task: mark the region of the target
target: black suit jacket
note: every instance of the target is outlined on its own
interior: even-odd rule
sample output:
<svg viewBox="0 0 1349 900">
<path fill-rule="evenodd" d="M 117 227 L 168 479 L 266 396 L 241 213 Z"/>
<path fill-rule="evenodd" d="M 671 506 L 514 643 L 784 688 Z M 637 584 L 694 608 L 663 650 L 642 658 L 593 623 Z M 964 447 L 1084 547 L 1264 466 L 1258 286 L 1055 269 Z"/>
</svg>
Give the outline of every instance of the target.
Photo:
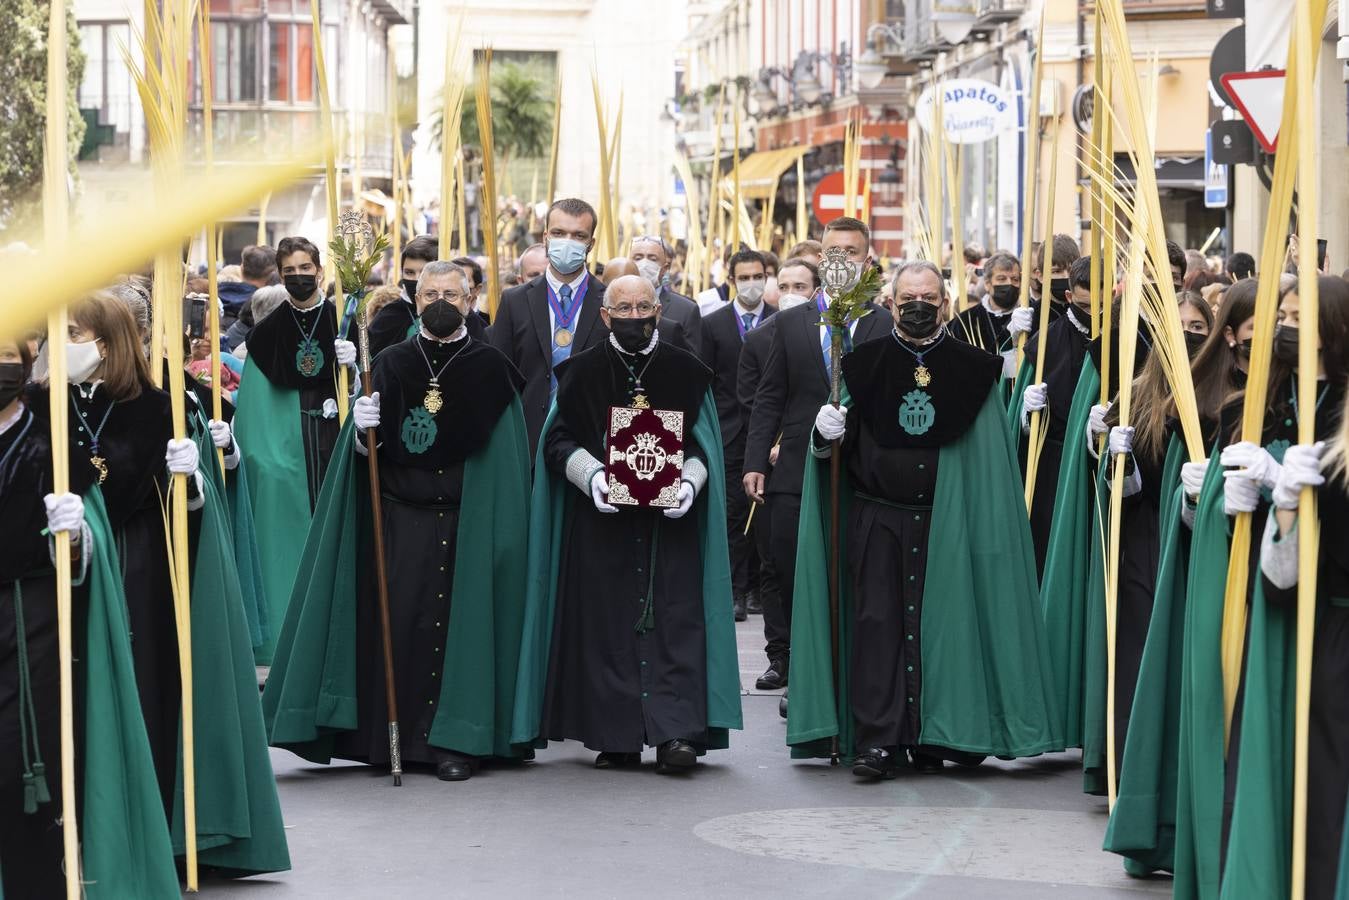
<svg viewBox="0 0 1349 900">
<path fill-rule="evenodd" d="M 740 358 L 745 342 L 741 337 L 738 323 L 739 309 L 733 304 L 717 310 L 702 321 L 703 360 L 713 371 L 712 391 L 717 407 L 723 442 L 726 449 L 736 448 L 736 457 L 742 452 L 747 421 L 743 414 L 737 392 Z M 758 329 L 771 320 L 774 308 L 765 304 L 763 308 L 764 318 L 754 330 Z"/>
<path fill-rule="evenodd" d="M 488 342 L 506 354 L 525 379 L 521 397 L 530 443 L 531 456 L 536 449 L 551 401 L 552 349 L 552 331 L 545 274 L 526 283 L 511 287 L 502 294 L 493 325 L 487 330 Z M 604 341 L 608 333 L 600 318 L 605 288 L 600 279 L 592 274 L 576 322 L 572 351 L 573 355 Z"/>
<path fill-rule="evenodd" d="M 755 398 L 771 348 L 777 317 L 774 316 L 746 335 L 739 359 L 736 385 L 737 395 L 746 434 L 748 429 Z"/>
<path fill-rule="evenodd" d="M 664 287 L 660 295 L 662 310 L 661 315 L 664 328 L 676 322 L 682 331 L 688 348 L 710 366 L 711 364 L 704 354 L 703 321 L 698 305 L 687 297 Z"/>
<path fill-rule="evenodd" d="M 772 341 L 756 395 L 749 424 L 744 471 L 771 474 L 766 492 L 799 494 L 810 437 L 819 408 L 829 399 L 829 381 L 822 350 L 819 313 L 814 304 L 804 304 L 775 317 Z M 894 326 L 889 311 L 873 304 L 871 313 L 857 321 L 852 340 L 854 346 L 888 335 Z M 769 453 L 781 434 L 778 462 L 770 468 Z"/>
</svg>

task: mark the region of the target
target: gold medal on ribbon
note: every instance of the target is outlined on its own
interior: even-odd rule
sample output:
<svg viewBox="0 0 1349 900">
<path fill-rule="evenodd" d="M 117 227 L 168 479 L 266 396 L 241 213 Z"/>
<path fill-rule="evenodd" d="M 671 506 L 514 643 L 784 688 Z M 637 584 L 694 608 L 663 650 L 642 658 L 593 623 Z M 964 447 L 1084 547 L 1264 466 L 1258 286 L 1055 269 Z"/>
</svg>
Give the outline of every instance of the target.
<svg viewBox="0 0 1349 900">
<path fill-rule="evenodd" d="M 435 416 L 443 407 L 443 398 L 437 384 L 433 383 L 425 395 L 423 401 L 423 406 L 430 415 Z"/>
<path fill-rule="evenodd" d="M 568 347 L 573 341 L 573 336 L 572 332 L 564 328 L 555 329 L 554 340 L 555 345 L 559 347 Z"/>
<path fill-rule="evenodd" d="M 930 371 L 924 365 L 920 363 L 914 373 L 914 380 L 917 386 L 925 388 L 930 385 L 932 378 Z"/>
<path fill-rule="evenodd" d="M 109 472 L 105 459 L 99 455 L 94 455 L 90 457 L 90 463 L 99 473 L 98 482 L 101 486 L 105 482 Z"/>
</svg>

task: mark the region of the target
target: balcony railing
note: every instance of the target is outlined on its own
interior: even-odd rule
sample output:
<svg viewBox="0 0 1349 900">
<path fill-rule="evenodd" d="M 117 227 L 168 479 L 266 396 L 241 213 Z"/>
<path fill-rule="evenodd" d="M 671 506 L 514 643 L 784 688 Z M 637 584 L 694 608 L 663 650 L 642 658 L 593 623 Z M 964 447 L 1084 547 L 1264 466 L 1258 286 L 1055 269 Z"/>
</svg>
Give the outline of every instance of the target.
<svg viewBox="0 0 1349 900">
<path fill-rule="evenodd" d="M 318 109 L 311 108 L 288 108 L 251 107 L 213 109 L 213 137 L 217 155 L 259 161 L 290 158 L 311 149 L 322 141 L 322 132 Z M 355 118 L 363 124 L 366 136 L 360 161 L 362 171 L 369 177 L 389 177 L 392 170 L 392 151 L 387 131 L 387 117 L 376 114 L 364 114 Z M 204 117 L 200 107 L 189 111 L 187 145 L 189 162 L 201 162 L 204 143 Z M 346 169 L 354 165 L 348 139 L 338 157 L 339 165 Z M 335 110 L 339 122 L 350 122 L 351 117 Z"/>
</svg>

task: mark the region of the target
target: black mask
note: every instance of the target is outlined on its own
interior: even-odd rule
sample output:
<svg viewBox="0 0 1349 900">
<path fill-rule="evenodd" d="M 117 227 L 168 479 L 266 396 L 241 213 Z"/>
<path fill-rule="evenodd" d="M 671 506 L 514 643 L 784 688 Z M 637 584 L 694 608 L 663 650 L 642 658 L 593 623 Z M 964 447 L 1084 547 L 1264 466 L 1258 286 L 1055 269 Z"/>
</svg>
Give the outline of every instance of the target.
<svg viewBox="0 0 1349 900">
<path fill-rule="evenodd" d="M 616 341 L 625 352 L 635 354 L 645 349 L 650 342 L 655 330 L 657 320 L 656 315 L 640 318 L 622 318 L 614 317 L 610 319 L 610 329 Z"/>
<path fill-rule="evenodd" d="M 287 274 L 283 279 L 284 286 L 288 293 L 295 301 L 300 302 L 306 301 L 312 297 L 317 289 L 317 276 L 308 274 Z"/>
<path fill-rule="evenodd" d="M 400 284 L 407 298 L 415 300 L 417 288 L 417 279 L 401 279 Z"/>
<path fill-rule="evenodd" d="M 1070 294 L 1072 289 L 1069 278 L 1055 278 L 1051 279 L 1050 286 L 1051 299 L 1056 303 L 1063 303 L 1067 302 L 1065 298 Z"/>
<path fill-rule="evenodd" d="M 921 340 L 932 336 L 937 330 L 939 323 L 939 306 L 920 300 L 912 300 L 900 306 L 897 324 L 899 329 L 907 336 Z"/>
<path fill-rule="evenodd" d="M 26 379 L 26 374 L 22 363 L 0 363 L 0 409 L 8 406 L 23 390 Z"/>
<path fill-rule="evenodd" d="M 1299 328 L 1280 324 L 1276 329 L 1273 344 L 1273 357 L 1290 368 L 1298 366 L 1299 352 Z"/>
<path fill-rule="evenodd" d="M 1252 339 L 1248 338 L 1235 344 L 1233 348 L 1234 353 L 1240 358 L 1249 360 L 1252 349 Z"/>
<path fill-rule="evenodd" d="M 1192 361 L 1207 340 L 1208 336 L 1197 332 L 1185 331 L 1184 336 L 1189 357 Z"/>
<path fill-rule="evenodd" d="M 1010 284 L 1001 284 L 992 286 L 991 295 L 993 303 L 1001 309 L 1010 309 L 1018 302 L 1020 290 L 1018 286 Z"/>
<path fill-rule="evenodd" d="M 423 311 L 420 318 L 421 323 L 431 335 L 442 339 L 450 337 L 463 325 L 464 320 L 463 315 L 458 308 L 448 301 L 441 299 L 429 304 Z"/>
</svg>

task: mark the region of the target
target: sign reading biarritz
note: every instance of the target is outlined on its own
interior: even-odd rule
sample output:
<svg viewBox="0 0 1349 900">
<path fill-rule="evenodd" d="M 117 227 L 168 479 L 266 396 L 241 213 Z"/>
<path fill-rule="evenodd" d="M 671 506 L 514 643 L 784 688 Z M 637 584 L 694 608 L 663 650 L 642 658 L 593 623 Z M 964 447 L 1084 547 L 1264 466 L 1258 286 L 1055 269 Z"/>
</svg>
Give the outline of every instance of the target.
<svg viewBox="0 0 1349 900">
<path fill-rule="evenodd" d="M 915 117 L 922 128 L 930 129 L 933 122 L 936 90 L 941 90 L 941 111 L 947 139 L 954 143 L 981 143 L 1016 125 L 1017 119 L 1013 95 L 996 84 L 979 79 L 948 79 L 926 89 L 917 102 Z"/>
</svg>

